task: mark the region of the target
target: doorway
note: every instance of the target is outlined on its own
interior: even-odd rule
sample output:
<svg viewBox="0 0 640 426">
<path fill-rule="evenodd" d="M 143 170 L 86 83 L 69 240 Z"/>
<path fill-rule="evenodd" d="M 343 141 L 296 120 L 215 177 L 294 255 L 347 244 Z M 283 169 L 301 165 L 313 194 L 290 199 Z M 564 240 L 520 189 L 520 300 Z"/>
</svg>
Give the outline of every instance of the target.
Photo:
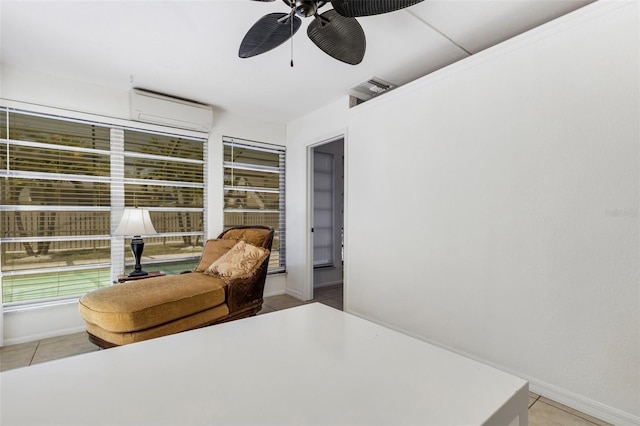
<svg viewBox="0 0 640 426">
<path fill-rule="evenodd" d="M 334 307 L 342 309 L 343 305 L 344 235 L 344 138 L 340 138 L 315 146 L 312 150 L 313 192 L 312 201 L 313 223 L 312 227 L 313 293 L 313 299 L 327 298 L 336 303 Z"/>
</svg>

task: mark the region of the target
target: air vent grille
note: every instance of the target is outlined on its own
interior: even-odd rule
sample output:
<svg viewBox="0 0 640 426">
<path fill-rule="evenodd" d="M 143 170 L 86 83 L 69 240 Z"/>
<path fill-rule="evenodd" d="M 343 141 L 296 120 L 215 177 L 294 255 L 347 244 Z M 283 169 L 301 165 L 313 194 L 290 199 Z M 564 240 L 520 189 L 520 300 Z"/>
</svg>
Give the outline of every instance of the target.
<svg viewBox="0 0 640 426">
<path fill-rule="evenodd" d="M 350 101 L 351 107 L 371 99 L 396 88 L 396 85 L 376 77 L 373 77 L 361 83 L 350 90 L 350 97 L 356 99 L 351 99 Z"/>
</svg>

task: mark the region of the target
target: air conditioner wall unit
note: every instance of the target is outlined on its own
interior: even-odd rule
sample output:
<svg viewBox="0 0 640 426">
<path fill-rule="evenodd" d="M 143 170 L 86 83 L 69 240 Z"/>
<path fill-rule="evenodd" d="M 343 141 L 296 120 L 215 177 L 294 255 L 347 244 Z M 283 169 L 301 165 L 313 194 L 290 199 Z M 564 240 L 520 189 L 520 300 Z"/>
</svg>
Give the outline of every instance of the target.
<svg viewBox="0 0 640 426">
<path fill-rule="evenodd" d="M 213 109 L 211 106 L 181 99 L 161 94 L 140 89 L 132 89 L 130 93 L 130 115 L 132 120 L 178 128 L 204 132 L 209 132 L 213 124 Z"/>
</svg>

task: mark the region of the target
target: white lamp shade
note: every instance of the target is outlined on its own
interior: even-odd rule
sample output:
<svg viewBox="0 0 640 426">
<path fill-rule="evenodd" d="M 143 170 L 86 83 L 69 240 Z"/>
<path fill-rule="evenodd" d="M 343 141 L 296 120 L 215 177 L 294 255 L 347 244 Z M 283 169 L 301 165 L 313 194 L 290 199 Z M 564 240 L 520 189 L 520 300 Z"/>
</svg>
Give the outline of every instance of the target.
<svg viewBox="0 0 640 426">
<path fill-rule="evenodd" d="M 115 232 L 116 235 L 131 235 L 136 236 L 157 234 L 157 233 L 151 221 L 148 209 L 132 208 L 125 208 L 122 218 Z"/>
</svg>

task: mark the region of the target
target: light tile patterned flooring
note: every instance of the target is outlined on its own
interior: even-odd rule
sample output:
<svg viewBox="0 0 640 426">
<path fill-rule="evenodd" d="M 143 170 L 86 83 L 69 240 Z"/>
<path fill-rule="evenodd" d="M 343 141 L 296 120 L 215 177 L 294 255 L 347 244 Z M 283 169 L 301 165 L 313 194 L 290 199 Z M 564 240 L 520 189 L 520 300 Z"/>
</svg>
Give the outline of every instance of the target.
<svg viewBox="0 0 640 426">
<path fill-rule="evenodd" d="M 69 335 L 9 346 L 0 347 L 0 371 L 4 371 L 62 358 L 99 350 L 87 340 L 86 333 L 82 332 Z M 530 392 L 529 401 L 529 426 L 579 426 L 610 425 L 602 421 L 541 396 Z M 341 285 L 319 288 L 315 290 L 315 298 L 309 302 L 304 302 L 288 295 L 280 295 L 265 298 L 260 315 L 301 305 L 306 303 L 319 302 L 337 309 L 343 310 L 343 291 Z"/>
</svg>

